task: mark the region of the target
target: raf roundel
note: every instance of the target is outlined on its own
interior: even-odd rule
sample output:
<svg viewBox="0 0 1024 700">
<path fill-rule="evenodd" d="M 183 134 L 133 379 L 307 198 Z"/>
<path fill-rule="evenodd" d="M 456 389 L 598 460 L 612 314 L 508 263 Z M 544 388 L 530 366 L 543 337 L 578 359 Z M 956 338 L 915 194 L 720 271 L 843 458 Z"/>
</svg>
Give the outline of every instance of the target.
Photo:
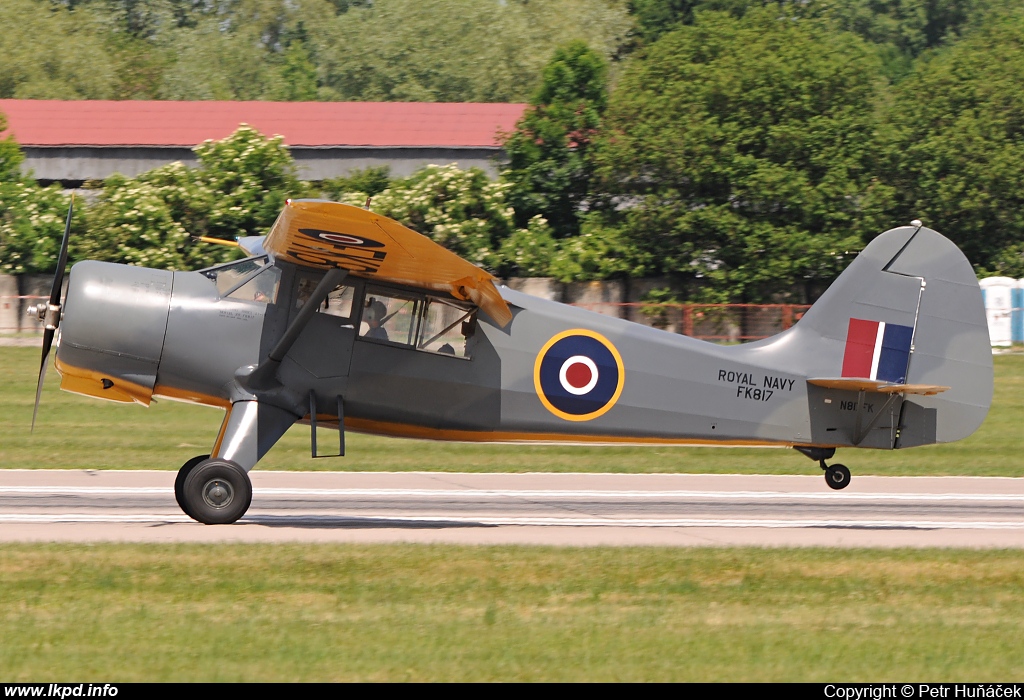
<svg viewBox="0 0 1024 700">
<path fill-rule="evenodd" d="M 587 421 L 601 416 L 613 406 L 622 392 L 625 375 L 621 357 L 612 343 L 598 333 L 582 329 L 575 329 L 557 334 L 548 341 L 537 356 L 534 373 L 535 387 L 542 404 L 557 417 L 573 421 Z"/>
</svg>

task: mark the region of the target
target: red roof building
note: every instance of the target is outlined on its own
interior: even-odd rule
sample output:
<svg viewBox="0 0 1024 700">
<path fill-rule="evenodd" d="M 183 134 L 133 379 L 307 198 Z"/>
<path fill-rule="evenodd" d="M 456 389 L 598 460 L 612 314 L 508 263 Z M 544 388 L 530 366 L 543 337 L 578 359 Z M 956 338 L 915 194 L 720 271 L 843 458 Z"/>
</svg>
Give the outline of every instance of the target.
<svg viewBox="0 0 1024 700">
<path fill-rule="evenodd" d="M 281 135 L 296 161 L 301 178 L 315 180 L 341 175 L 356 168 L 389 164 L 393 175 L 406 175 L 428 163 L 457 163 L 462 167 L 478 166 L 494 172 L 493 160 L 501 155 L 501 134 L 512 130 L 526 107 L 521 104 L 470 103 L 266 102 L 221 102 L 0 100 L 0 112 L 7 117 L 8 131 L 26 152 L 26 165 L 38 179 L 72 183 L 120 172 L 131 177 L 158 165 L 178 160 L 195 164 L 192 147 L 208 139 L 221 139 L 233 133 L 241 124 L 248 124 L 266 135 Z"/>
</svg>

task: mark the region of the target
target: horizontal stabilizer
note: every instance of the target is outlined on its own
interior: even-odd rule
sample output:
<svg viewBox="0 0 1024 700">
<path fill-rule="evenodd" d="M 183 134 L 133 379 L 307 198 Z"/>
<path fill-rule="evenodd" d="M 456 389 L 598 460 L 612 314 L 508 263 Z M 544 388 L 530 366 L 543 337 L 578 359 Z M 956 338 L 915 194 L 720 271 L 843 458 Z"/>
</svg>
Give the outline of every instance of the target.
<svg viewBox="0 0 1024 700">
<path fill-rule="evenodd" d="M 928 396 L 934 395 L 950 390 L 949 386 L 922 384 L 902 384 L 862 378 L 849 378 L 845 377 L 831 378 L 811 378 L 806 381 L 810 384 L 825 388 L 848 391 L 863 391 L 868 393 L 891 394 L 912 394 Z"/>
</svg>

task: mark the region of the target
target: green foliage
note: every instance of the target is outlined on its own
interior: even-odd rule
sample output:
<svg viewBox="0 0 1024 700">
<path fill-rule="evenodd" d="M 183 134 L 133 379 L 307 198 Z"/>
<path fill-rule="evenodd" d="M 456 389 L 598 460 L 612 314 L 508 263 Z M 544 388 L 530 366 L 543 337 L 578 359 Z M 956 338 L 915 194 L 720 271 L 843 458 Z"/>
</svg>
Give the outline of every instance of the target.
<svg viewBox="0 0 1024 700">
<path fill-rule="evenodd" d="M 96 201 L 87 211 L 88 234 L 76 239 L 74 257 L 96 259 L 168 269 L 194 269 L 237 257 L 238 249 L 194 243 L 191 236 L 211 236 L 227 240 L 264 234 L 282 209 L 286 198 L 306 194 L 305 185 L 295 178 L 294 164 L 280 137 L 266 138 L 250 127 L 242 125 L 231 137 L 218 141 L 208 141 L 195 148 L 201 168 L 191 168 L 175 163 L 149 171 L 132 180 L 116 174 L 107 179 Z"/>
<path fill-rule="evenodd" d="M 580 40 L 558 49 L 544 70 L 542 84 L 532 99 L 530 107 L 504 143 L 508 160 L 501 177 L 511 185 L 508 197 L 516 213 L 517 223 L 522 227 L 535 216 L 543 216 L 550 224 L 556 236 L 562 238 L 579 234 L 579 215 L 588 203 L 592 170 L 589 160 L 591 145 L 601 124 L 601 117 L 607 103 L 607 67 L 602 57 Z"/>
<path fill-rule="evenodd" d="M 514 228 L 512 213 L 505 200 L 507 185 L 490 180 L 483 171 L 475 168 L 463 171 L 453 164 L 445 166 L 429 165 L 377 195 L 372 202 L 373 210 L 398 221 L 423 234 L 468 260 L 493 270 L 501 265 L 499 251 L 502 241 L 511 234 Z M 357 201 L 361 194 L 354 196 Z"/>
<path fill-rule="evenodd" d="M 605 133 L 597 154 L 604 186 L 628 240 L 637 247 L 638 273 L 670 273 L 699 283 L 705 301 L 762 301 L 790 291 L 795 285 L 833 277 L 843 266 L 837 254 L 860 247 L 862 238 L 876 232 L 880 211 L 889 203 L 890 189 L 872 178 L 879 164 L 879 105 L 883 97 L 879 62 L 872 49 L 855 37 L 812 22 L 779 22 L 777 11 L 771 9 L 748 12 L 741 20 L 721 13 L 699 14 L 697 22 L 666 35 L 626 70 L 610 102 Z"/>
<path fill-rule="evenodd" d="M 613 54 L 630 26 L 625 10 L 618 0 L 551 0 L 544 2 L 477 0 L 379 0 L 368 7 L 350 8 L 346 13 L 310 28 L 311 40 L 316 42 L 324 96 L 329 99 L 407 101 L 523 101 L 532 93 L 544 63 L 557 46 L 581 38 L 605 57 Z"/>
<path fill-rule="evenodd" d="M 899 85 L 892 113 L 897 130 L 890 180 L 899 197 L 893 209 L 902 221 L 917 217 L 956 241 L 979 270 L 1011 270 L 1014 253 L 1024 241 L 1024 151 L 1024 11 L 998 15 L 958 43 L 937 54 Z"/>
<path fill-rule="evenodd" d="M 54 14 L 88 24 L 85 34 L 111 64 L 105 74 L 107 95 L 119 98 L 197 99 L 495 101 L 524 100 L 532 90 L 545 59 L 556 46 L 576 38 L 584 39 L 607 56 L 615 52 L 630 27 L 623 0 L 552 0 L 542 3 L 482 0 L 4 0 L 22 5 L 23 14 Z M 16 73 L 11 83 L 24 82 Z M 40 12 L 42 6 L 57 12 Z"/>
<path fill-rule="evenodd" d="M 162 195 L 161 188 L 140 180 L 131 181 L 118 174 L 106 179 L 101 197 L 89 210 L 89 236 L 77 242 L 76 255 L 84 258 L 173 270 L 189 269 L 187 250 L 190 246 L 189 232 L 173 218 L 169 205 Z"/>
<path fill-rule="evenodd" d="M 223 140 L 205 142 L 194 149 L 202 168 L 200 180 L 212 192 L 216 204 L 209 214 L 206 235 L 232 240 L 239 237 L 261 235 L 273 222 L 283 207 L 286 198 L 306 195 L 306 187 L 297 179 L 294 162 L 279 135 L 268 139 L 251 127 L 242 125 L 233 135 Z"/>
<path fill-rule="evenodd" d="M 551 275 L 564 282 L 598 280 L 629 275 L 635 272 L 636 254 L 634 247 L 619 228 L 607 224 L 602 216 L 595 213 L 584 218 L 580 235 L 560 240 L 559 251 L 550 265 Z"/>
<path fill-rule="evenodd" d="M 0 24 L 7 29 L 0 33 L 0 98 L 47 99 L 108 99 L 113 97 L 116 80 L 114 62 L 103 41 L 102 28 L 93 14 L 83 11 L 71 12 L 61 8 L 53 8 L 39 0 L 4 0 L 0 5 Z"/>
<path fill-rule="evenodd" d="M 328 199 L 339 200 L 347 193 L 359 193 L 372 197 L 389 188 L 393 183 L 388 165 L 353 170 L 344 176 L 324 180 L 319 184 L 324 197 Z"/>
<path fill-rule="evenodd" d="M 998 276 L 1011 277 L 1017 279 L 1024 278 L 1024 242 L 1009 245 L 990 258 L 988 262 L 988 267 L 976 266 L 976 270 L 979 278 Z"/>
<path fill-rule="evenodd" d="M 503 273 L 508 276 L 535 277 L 545 277 L 552 274 L 552 263 L 559 251 L 558 243 L 551 234 L 551 229 L 542 217 L 536 216 L 529 221 L 526 228 L 517 229 L 502 243 L 500 251 Z"/>
<path fill-rule="evenodd" d="M 25 159 L 12 134 L 8 136 L 0 141 L 0 183 L 16 181 L 22 179 L 20 168 Z M 0 133 L 4 132 L 8 125 L 5 116 L 0 113 Z"/>
<path fill-rule="evenodd" d="M 317 74 L 316 69 L 305 46 L 302 41 L 293 41 L 285 51 L 281 67 L 282 89 L 275 95 L 275 99 L 283 101 L 314 101 L 318 97 Z"/>
<path fill-rule="evenodd" d="M 40 187 L 29 179 L 0 181 L 0 273 L 17 275 L 28 273 L 51 272 L 55 269 L 63 233 L 70 196 L 62 193 L 60 186 Z M 81 234 L 83 229 L 80 218 L 75 223 L 75 234 Z"/>
<path fill-rule="evenodd" d="M 30 178 L 23 177 L 20 169 L 25 158 L 12 135 L 0 141 L 0 274 L 20 274 L 52 271 L 55 267 L 63 232 L 66 213 L 70 198 L 62 193 L 59 186 L 40 187 Z M 0 133 L 7 127 L 6 119 L 0 114 Z"/>
</svg>

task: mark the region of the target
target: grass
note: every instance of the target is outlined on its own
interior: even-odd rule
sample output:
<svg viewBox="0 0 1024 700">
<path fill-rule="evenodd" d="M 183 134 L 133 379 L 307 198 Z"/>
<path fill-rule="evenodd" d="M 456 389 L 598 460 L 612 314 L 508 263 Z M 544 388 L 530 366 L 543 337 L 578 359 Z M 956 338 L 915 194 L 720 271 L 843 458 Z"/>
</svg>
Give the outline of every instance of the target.
<svg viewBox="0 0 1024 700">
<path fill-rule="evenodd" d="M 230 545 L 0 545 L 0 676 L 6 682 L 29 681 L 720 681 L 1024 681 L 1024 551 L 485 547 L 430 545 Z M 10 379 L 0 386 L 0 463 L 7 467 L 173 468 L 211 445 L 222 415 L 217 411 L 163 401 L 149 410 L 100 402 L 59 392 L 53 372 L 47 381 L 36 435 L 29 435 L 37 356 L 33 349 L 0 347 L 0 370 Z M 815 465 L 789 450 L 523 447 L 431 443 L 351 435 L 346 459 L 309 460 L 307 429 L 294 429 L 260 466 L 275 469 L 816 473 Z M 1016 429 L 1024 420 L 1024 356 L 996 357 L 997 388 L 994 409 L 977 435 L 961 443 L 898 452 L 848 451 L 842 457 L 857 473 L 1022 475 Z"/>
<path fill-rule="evenodd" d="M 49 373 L 36 433 L 30 436 L 25 428 L 31 418 L 37 351 L 30 348 L 0 348 L 0 371 L 11 379 L 0 387 L 0 463 L 9 468 L 36 468 L 40 467 L 177 469 L 188 457 L 208 451 L 215 437 L 222 414 L 212 409 L 164 401 L 148 409 L 104 402 L 60 392 L 54 371 Z M 404 440 L 354 434 L 348 436 L 348 458 L 315 460 L 309 458 L 308 428 L 296 425 L 261 463 L 260 469 L 380 471 L 580 471 L 601 472 L 816 473 L 815 465 L 791 450 L 664 447 L 615 447 L 507 446 Z M 848 451 L 840 455 L 858 473 L 913 475 L 961 474 L 1024 476 L 1024 465 L 1016 459 L 1017 437 L 1014 428 L 1024 420 L 1024 355 L 996 357 L 997 393 L 989 418 L 976 435 L 959 443 L 898 452 Z"/>
<path fill-rule="evenodd" d="M 0 349 L 0 374 L 9 378 L 0 387 L 0 465 L 7 468 L 176 469 L 190 457 L 210 451 L 223 415 L 219 410 L 164 401 L 149 408 L 105 402 L 60 392 L 55 371 L 48 374 L 35 434 L 29 434 L 39 351 L 31 348 L 4 347 Z M 307 427 L 295 426 L 261 462 L 259 469 L 366 471 L 580 472 L 817 474 L 817 465 L 791 450 L 738 448 L 509 446 L 418 441 L 349 434 L 346 458 L 311 460 Z M 1024 460 L 1019 457 L 1019 428 L 1024 422 L 1024 355 L 996 356 L 996 390 L 993 408 L 981 429 L 967 441 L 900 451 L 844 450 L 837 455 L 855 474 L 1024 476 Z"/>
<path fill-rule="evenodd" d="M 227 545 L 0 546 L 0 668 L 5 681 L 453 681 L 1021 681 L 1024 676 L 1024 552 L 609 548 L 479 547 L 388 545 L 249 546 Z"/>
</svg>

